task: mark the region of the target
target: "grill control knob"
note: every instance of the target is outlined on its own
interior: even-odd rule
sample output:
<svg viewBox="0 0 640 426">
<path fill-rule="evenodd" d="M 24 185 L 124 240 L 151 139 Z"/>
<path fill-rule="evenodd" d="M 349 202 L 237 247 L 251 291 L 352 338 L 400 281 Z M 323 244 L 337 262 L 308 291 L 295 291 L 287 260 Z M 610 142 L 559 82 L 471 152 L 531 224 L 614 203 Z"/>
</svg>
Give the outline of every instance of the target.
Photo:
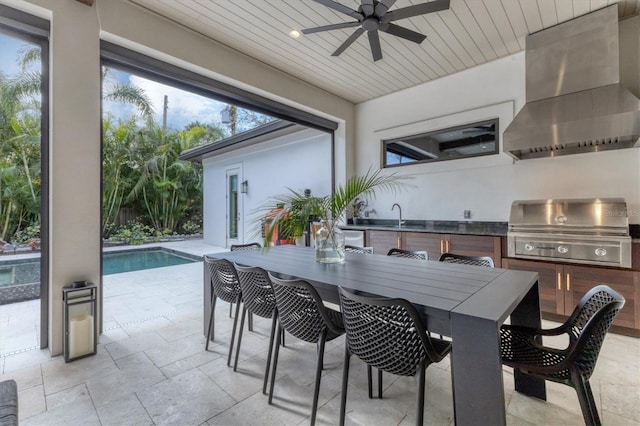
<svg viewBox="0 0 640 426">
<path fill-rule="evenodd" d="M 556 221 L 563 224 L 567 222 L 568 220 L 567 216 L 563 215 L 560 215 L 556 217 Z"/>
<path fill-rule="evenodd" d="M 535 249 L 535 247 L 534 245 L 530 243 L 526 243 L 524 246 L 524 247 L 526 251 L 531 251 Z"/>
<path fill-rule="evenodd" d="M 569 251 L 568 247 L 562 245 L 557 247 L 557 251 L 561 254 L 565 254 Z"/>
<path fill-rule="evenodd" d="M 595 250 L 595 254 L 598 256 L 605 256 L 607 254 L 607 250 L 603 248 L 596 248 Z"/>
</svg>

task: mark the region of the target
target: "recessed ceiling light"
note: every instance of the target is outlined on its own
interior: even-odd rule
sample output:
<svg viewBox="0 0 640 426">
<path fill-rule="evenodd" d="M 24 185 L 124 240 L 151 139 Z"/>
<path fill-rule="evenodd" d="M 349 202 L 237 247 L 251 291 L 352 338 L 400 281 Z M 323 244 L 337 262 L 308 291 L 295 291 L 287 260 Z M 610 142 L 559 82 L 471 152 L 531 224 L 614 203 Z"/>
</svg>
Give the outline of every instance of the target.
<svg viewBox="0 0 640 426">
<path fill-rule="evenodd" d="M 292 30 L 289 32 L 289 36 L 295 39 L 299 38 L 301 34 L 299 31 L 295 30 Z"/>
</svg>

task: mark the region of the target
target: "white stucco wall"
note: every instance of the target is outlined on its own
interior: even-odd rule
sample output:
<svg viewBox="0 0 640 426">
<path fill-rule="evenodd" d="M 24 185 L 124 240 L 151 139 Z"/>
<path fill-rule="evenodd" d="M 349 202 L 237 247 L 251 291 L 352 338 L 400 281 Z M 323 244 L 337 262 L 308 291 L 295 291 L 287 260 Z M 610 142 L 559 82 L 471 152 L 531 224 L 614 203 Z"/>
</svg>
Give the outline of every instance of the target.
<svg viewBox="0 0 640 426">
<path fill-rule="evenodd" d="M 287 193 L 287 188 L 302 192 L 307 188 L 312 190 L 312 194 L 319 196 L 329 194 L 331 190 L 331 135 L 317 130 L 307 129 L 250 147 L 209 158 L 203 161 L 204 176 L 203 185 L 203 208 L 204 238 L 207 243 L 223 247 L 227 246 L 226 231 L 225 172 L 228 167 L 241 167 L 241 180 L 248 180 L 249 189 L 247 194 L 241 194 L 240 221 L 244 224 L 240 228 L 240 243 L 260 241 L 260 236 L 256 235 L 255 220 L 258 216 L 255 210 L 263 205 L 267 197 Z"/>
<path fill-rule="evenodd" d="M 586 197 L 622 197 L 626 199 L 630 214 L 630 223 L 640 223 L 640 149 L 622 150 L 519 161 L 514 162 L 507 154 L 393 168 L 388 170 L 415 176 L 412 182 L 415 187 L 396 194 L 382 193 L 369 205 L 376 210 L 376 218 L 396 218 L 397 213 L 390 210 L 393 203 L 397 202 L 403 207 L 403 216 L 408 219 L 463 220 L 464 209 L 472 210 L 472 220 L 487 221 L 507 221 L 511 202 L 517 199 L 577 198 Z M 519 53 L 438 80 L 357 105 L 356 110 L 356 173 L 362 173 L 372 166 L 379 167 L 381 159 L 381 140 L 496 117 L 500 117 L 500 134 L 504 130 L 525 102 L 524 53 Z"/>
</svg>

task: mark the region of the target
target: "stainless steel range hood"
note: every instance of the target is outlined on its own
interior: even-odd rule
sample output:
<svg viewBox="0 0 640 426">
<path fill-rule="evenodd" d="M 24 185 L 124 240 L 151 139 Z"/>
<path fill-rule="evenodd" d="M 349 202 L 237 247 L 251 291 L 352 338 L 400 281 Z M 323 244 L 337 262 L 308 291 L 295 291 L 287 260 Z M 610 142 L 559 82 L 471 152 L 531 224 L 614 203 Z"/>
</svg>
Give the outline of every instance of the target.
<svg viewBox="0 0 640 426">
<path fill-rule="evenodd" d="M 620 83 L 620 46 L 617 4 L 530 35 L 526 39 L 526 104 L 504 132 L 504 151 L 519 159 L 553 156 L 640 146 L 640 100 Z M 638 51 L 636 43 L 631 54 L 638 63 Z"/>
</svg>

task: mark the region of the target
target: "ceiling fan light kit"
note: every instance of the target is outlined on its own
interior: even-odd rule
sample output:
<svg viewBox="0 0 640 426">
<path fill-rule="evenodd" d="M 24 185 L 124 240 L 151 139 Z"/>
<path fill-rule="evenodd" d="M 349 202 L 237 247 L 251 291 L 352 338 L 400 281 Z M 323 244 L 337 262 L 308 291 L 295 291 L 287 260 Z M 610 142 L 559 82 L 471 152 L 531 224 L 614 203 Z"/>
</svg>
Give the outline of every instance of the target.
<svg viewBox="0 0 640 426">
<path fill-rule="evenodd" d="M 357 11 L 332 0 L 312 0 L 327 7 L 356 19 L 356 21 L 333 24 L 301 30 L 302 34 L 309 34 L 332 30 L 359 27 L 337 49 L 331 56 L 338 56 L 343 52 L 365 32 L 367 33 L 374 62 L 383 58 L 378 30 L 418 44 L 425 40 L 426 36 L 410 29 L 391 23 L 398 20 L 449 9 L 450 0 L 434 0 L 429 2 L 392 10 L 389 9 L 395 4 L 396 0 L 361 0 L 361 5 Z"/>
</svg>

